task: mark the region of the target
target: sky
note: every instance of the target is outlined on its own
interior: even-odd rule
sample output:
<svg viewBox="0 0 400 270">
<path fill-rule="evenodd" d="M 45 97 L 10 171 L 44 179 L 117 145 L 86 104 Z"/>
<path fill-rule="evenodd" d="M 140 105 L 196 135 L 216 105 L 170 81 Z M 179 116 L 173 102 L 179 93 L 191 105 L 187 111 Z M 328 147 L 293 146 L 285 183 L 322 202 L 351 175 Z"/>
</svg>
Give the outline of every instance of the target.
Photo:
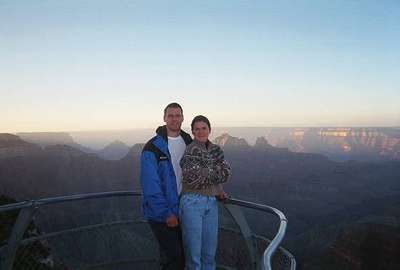
<svg viewBox="0 0 400 270">
<path fill-rule="evenodd" d="M 183 107 L 186 127 L 195 115 L 202 114 L 208 116 L 213 126 L 400 126 L 400 0 L 346 0 L 238 1 L 234 0 L 186 1 L 105 1 L 99 0 L 73 1 L 44 1 L 0 0 L 0 132 L 111 130 L 153 127 L 163 123 L 163 109 L 169 102 L 179 102 Z"/>
</svg>

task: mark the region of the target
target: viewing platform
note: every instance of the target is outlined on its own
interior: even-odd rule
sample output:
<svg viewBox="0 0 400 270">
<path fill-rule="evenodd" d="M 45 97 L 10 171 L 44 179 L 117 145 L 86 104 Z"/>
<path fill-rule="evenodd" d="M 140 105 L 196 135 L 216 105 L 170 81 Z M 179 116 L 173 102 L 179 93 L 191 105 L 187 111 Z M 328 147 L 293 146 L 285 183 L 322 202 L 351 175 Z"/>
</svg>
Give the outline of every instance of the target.
<svg viewBox="0 0 400 270">
<path fill-rule="evenodd" d="M 163 258 L 160 254 L 157 242 L 148 224 L 141 216 L 140 207 L 141 192 L 132 191 L 109 192 L 74 195 L 19 202 L 0 206 L 0 247 L 0 270 L 127 270 L 138 269 L 155 270 L 160 268 Z M 279 245 L 286 234 L 287 220 L 281 211 L 273 207 L 232 198 L 219 203 L 219 237 L 217 253 L 217 269 L 264 270 L 296 269 L 296 261 L 292 254 Z"/>
</svg>

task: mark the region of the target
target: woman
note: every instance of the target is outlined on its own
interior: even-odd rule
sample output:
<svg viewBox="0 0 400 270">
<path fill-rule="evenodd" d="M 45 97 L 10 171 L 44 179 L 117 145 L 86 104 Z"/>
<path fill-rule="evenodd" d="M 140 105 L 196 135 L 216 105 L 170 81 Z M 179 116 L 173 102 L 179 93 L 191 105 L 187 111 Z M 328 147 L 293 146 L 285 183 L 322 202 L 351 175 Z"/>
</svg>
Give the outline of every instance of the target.
<svg viewBox="0 0 400 270">
<path fill-rule="evenodd" d="M 218 228 L 218 209 L 216 199 L 225 199 L 226 195 L 222 188 L 222 183 L 227 181 L 230 175 L 230 167 L 224 159 L 224 155 L 222 150 L 218 145 L 211 143 L 208 139 L 211 129 L 210 122 L 205 116 L 199 115 L 194 118 L 191 124 L 191 127 L 194 138 L 193 142 L 187 146 L 183 157 L 180 163 L 182 170 L 182 194 L 180 202 L 180 215 L 186 264 L 185 270 L 215 270 L 215 255 L 217 246 Z"/>
</svg>

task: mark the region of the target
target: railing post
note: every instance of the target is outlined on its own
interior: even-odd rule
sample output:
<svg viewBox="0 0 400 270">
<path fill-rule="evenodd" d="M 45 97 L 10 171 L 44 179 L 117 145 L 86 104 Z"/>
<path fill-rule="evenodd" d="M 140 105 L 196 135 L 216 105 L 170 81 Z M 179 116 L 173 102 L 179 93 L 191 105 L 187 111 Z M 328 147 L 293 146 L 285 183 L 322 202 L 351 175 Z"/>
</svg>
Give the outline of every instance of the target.
<svg viewBox="0 0 400 270">
<path fill-rule="evenodd" d="M 253 234 L 241 209 L 240 206 L 226 203 L 228 204 L 224 204 L 225 207 L 233 218 L 239 227 L 240 231 L 243 236 L 249 253 L 252 266 L 252 269 L 258 269 L 258 262 L 259 260 L 257 258 L 253 240 Z"/>
<path fill-rule="evenodd" d="M 27 208 L 22 208 L 20 211 L 14 226 L 13 227 L 11 234 L 8 240 L 6 249 L 4 251 L 4 258 L 1 263 L 1 270 L 10 270 L 12 269 L 15 258 L 19 243 L 20 243 L 26 230 L 29 225 L 36 210 L 36 208 L 33 203 L 32 206 Z"/>
</svg>

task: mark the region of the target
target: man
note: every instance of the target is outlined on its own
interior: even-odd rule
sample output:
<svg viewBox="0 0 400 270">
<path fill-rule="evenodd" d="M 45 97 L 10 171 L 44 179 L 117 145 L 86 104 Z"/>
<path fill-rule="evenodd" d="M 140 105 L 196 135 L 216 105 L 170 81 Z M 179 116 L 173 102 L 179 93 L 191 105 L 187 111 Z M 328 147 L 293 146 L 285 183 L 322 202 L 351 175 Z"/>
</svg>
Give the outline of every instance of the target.
<svg viewBox="0 0 400 270">
<path fill-rule="evenodd" d="M 179 163 L 184 153 L 186 147 L 192 140 L 189 134 L 181 130 L 181 125 L 184 119 L 182 107 L 177 103 L 170 103 L 164 110 L 164 121 L 166 125 L 158 127 L 156 131 L 157 135 L 148 141 L 144 147 L 141 157 L 141 185 L 143 194 L 142 205 L 142 211 L 159 243 L 161 252 L 166 256 L 166 261 L 162 269 L 166 269 L 177 270 L 184 269 L 184 257 L 182 243 L 181 232 L 178 219 L 179 196 L 181 189 L 181 178 L 182 172 Z"/>
</svg>

